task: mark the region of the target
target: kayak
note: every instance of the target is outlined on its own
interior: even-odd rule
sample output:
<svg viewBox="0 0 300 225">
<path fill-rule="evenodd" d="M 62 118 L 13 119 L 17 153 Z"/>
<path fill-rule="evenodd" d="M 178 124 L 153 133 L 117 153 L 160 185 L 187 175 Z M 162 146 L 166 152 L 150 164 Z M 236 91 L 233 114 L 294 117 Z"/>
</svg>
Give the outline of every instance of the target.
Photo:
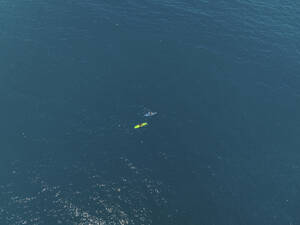
<svg viewBox="0 0 300 225">
<path fill-rule="evenodd" d="M 147 122 L 143 122 L 145 123 L 138 124 L 134 126 L 134 129 L 137 129 L 148 125 L 148 123 Z"/>
</svg>

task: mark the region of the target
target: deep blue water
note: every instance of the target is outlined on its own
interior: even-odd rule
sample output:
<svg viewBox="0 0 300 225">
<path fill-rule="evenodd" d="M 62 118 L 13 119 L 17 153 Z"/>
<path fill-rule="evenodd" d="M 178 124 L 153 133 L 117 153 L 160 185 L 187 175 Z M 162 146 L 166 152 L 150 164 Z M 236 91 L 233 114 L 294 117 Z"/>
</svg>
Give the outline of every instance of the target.
<svg viewBox="0 0 300 225">
<path fill-rule="evenodd" d="M 280 1 L 239 0 L 223 1 L 134 0 L 37 1 L 3 0 L 0 4 L 0 131 L 1 137 L 0 178 L 0 224 L 80 224 L 84 224 L 227 225 L 295 225 L 300 224 L 300 137 L 300 3 L 290 0 Z M 159 115 L 149 118 L 142 117 L 147 110 L 157 111 Z M 147 121 L 149 125 L 136 131 L 132 126 Z"/>
</svg>

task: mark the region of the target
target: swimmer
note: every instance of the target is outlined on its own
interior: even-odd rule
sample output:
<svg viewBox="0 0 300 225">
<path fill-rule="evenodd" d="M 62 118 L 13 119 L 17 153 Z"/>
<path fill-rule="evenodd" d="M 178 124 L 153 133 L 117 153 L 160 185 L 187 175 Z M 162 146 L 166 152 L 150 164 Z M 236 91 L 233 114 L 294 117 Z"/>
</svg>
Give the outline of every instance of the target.
<svg viewBox="0 0 300 225">
<path fill-rule="evenodd" d="M 145 117 L 149 117 L 153 116 L 157 114 L 157 112 L 152 112 L 150 111 L 145 114 L 144 115 Z"/>
</svg>

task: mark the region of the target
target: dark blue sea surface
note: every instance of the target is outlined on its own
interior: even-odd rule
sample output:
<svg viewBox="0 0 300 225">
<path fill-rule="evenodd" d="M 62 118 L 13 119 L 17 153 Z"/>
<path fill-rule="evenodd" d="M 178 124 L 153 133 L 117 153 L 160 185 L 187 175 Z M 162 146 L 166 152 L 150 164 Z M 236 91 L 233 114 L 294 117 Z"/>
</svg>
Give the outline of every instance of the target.
<svg viewBox="0 0 300 225">
<path fill-rule="evenodd" d="M 1 0 L 0 5 L 0 134 L 0 225 L 34 224 L 39 225 L 71 224 L 86 225 L 112 224 L 129 225 L 295 225 L 300 224 L 300 17 L 300 1 L 222 0 L 213 1 L 201 0 L 84 0 L 42 0 Z M 135 124 L 148 122 L 148 126 L 134 130 Z M 159 112 L 154 117 L 143 117 L 149 111 Z"/>
</svg>

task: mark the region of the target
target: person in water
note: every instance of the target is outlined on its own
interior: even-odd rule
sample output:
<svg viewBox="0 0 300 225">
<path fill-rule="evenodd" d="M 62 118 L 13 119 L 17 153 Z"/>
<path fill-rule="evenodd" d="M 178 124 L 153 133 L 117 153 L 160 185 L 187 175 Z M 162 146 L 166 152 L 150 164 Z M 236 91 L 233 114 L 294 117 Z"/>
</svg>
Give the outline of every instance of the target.
<svg viewBox="0 0 300 225">
<path fill-rule="evenodd" d="M 157 114 L 157 112 L 152 112 L 150 111 L 145 114 L 144 115 L 145 117 L 149 117 L 153 116 Z"/>
</svg>

